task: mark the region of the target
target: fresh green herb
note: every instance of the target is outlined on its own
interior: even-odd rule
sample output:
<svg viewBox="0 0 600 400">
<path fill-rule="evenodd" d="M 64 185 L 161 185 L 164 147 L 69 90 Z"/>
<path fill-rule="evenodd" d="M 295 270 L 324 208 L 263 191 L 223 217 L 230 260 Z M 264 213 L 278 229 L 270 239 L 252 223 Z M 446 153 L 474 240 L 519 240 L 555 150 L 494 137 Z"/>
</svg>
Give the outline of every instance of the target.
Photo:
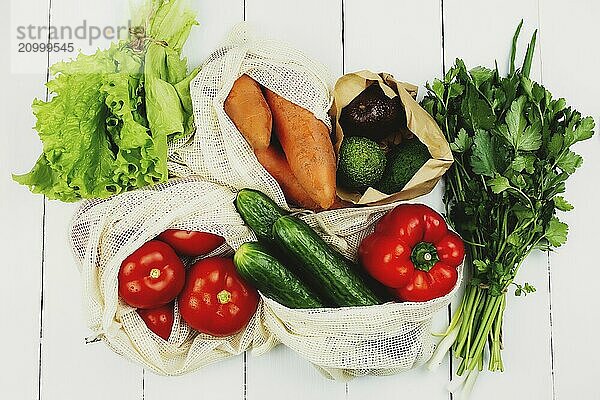
<svg viewBox="0 0 600 400">
<path fill-rule="evenodd" d="M 536 249 L 550 250 L 567 242 L 568 226 L 556 217 L 556 211 L 570 211 L 573 207 L 559 194 L 565 192 L 565 182 L 583 162 L 582 157 L 570 150 L 573 144 L 593 137 L 594 121 L 567 106 L 565 99 L 554 99 L 548 90 L 529 78 L 537 33 L 532 36 L 521 70 L 516 69 L 514 63 L 517 40 L 522 22 L 514 35 L 509 76 L 501 77 L 497 69 L 478 67 L 468 70 L 459 58 L 442 80 L 434 80 L 421 104 L 437 120 L 450 143 L 456 161 L 446 176 L 445 206 L 451 222 L 467 243 L 473 270 L 464 298 L 432 360 L 432 366 L 439 362 L 453 344 L 454 355 L 462 359 L 457 371 L 458 375 L 474 373 L 474 377 L 466 380 L 464 390 L 469 391 L 479 370 L 483 368 L 485 346 L 489 346 L 489 370 L 498 371 L 504 368 L 501 355 L 503 315 L 506 303 L 506 293 L 513 284 L 517 295 L 535 292 L 535 288 L 527 283 L 523 285 L 514 282 L 516 274 L 528 255 Z"/>
<path fill-rule="evenodd" d="M 138 18 L 143 25 L 132 29 L 130 39 L 115 43 L 109 48 L 90 55 L 80 54 L 76 60 L 58 63 L 50 68 L 54 78 L 47 85 L 49 92 L 55 96 L 48 102 L 35 99 L 32 109 L 37 118 L 36 128 L 43 143 L 43 152 L 30 173 L 12 177 L 19 183 L 29 186 L 34 193 L 42 193 L 49 198 L 70 202 L 85 198 L 105 198 L 114 194 L 167 180 L 167 140 L 191 134 L 193 127 L 189 82 L 198 71 L 187 74 L 187 60 L 181 58 L 182 47 L 196 22 L 194 13 L 182 8 L 182 1 L 148 0 L 145 10 Z"/>
</svg>

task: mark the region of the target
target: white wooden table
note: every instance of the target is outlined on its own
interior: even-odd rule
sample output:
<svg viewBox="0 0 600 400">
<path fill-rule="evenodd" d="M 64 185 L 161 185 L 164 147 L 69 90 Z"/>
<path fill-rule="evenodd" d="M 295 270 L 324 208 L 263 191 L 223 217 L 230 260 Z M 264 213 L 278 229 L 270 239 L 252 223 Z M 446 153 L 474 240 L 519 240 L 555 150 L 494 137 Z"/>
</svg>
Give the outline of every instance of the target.
<svg viewBox="0 0 600 400">
<path fill-rule="evenodd" d="M 184 377 L 166 378 L 154 375 L 112 353 L 104 344 L 83 344 L 89 332 L 84 323 L 79 278 L 66 239 L 67 226 L 77 205 L 47 201 L 12 182 L 8 173 L 29 171 L 41 149 L 30 108 L 33 97 L 44 98 L 48 66 L 70 54 L 31 54 L 21 59 L 16 52 L 16 25 L 76 26 L 82 23 L 117 26 L 127 21 L 127 2 L 120 0 L 3 0 L 0 11 L 3 29 L 0 109 L 2 113 L 0 207 L 2 262 L 0 284 L 2 312 L 0 332 L 0 399 L 88 400 L 103 399 L 242 399 L 257 400 L 403 398 L 438 400 L 451 398 L 445 387 L 452 373 L 448 359 L 435 374 L 422 369 L 395 376 L 358 378 L 346 384 L 325 380 L 307 363 L 283 346 L 262 357 L 240 356 Z M 245 19 L 267 34 L 288 41 L 328 66 L 334 75 L 365 68 L 393 73 L 397 78 L 420 84 L 439 76 L 460 56 L 470 65 L 492 65 L 495 58 L 505 72 L 511 37 L 519 19 L 525 18 L 521 53 L 534 28 L 540 32 L 532 74 L 557 96 L 567 97 L 569 103 L 600 121 L 598 98 L 600 91 L 600 4 L 592 0 L 506 0 L 502 1 L 460 0 L 337 0 L 192 0 L 202 26 L 194 30 L 186 50 L 192 65 L 197 65 L 212 51 L 234 24 Z M 570 181 L 566 195 L 576 209 L 563 218 L 571 227 L 568 244 L 555 254 L 538 253 L 530 257 L 519 279 L 534 284 L 539 290 L 526 298 L 509 298 L 504 335 L 506 373 L 480 375 L 472 399 L 600 399 L 600 347 L 594 342 L 600 327 L 600 298 L 597 256 L 600 220 L 597 203 L 600 166 L 600 134 L 576 149 L 585 157 L 585 164 Z M 107 45 L 107 40 L 94 42 L 93 46 L 80 39 L 75 45 L 88 52 Z M 435 324 L 441 330 L 448 321 L 448 313 L 441 312 Z M 428 200 L 440 203 L 441 193 L 438 187 Z"/>
</svg>

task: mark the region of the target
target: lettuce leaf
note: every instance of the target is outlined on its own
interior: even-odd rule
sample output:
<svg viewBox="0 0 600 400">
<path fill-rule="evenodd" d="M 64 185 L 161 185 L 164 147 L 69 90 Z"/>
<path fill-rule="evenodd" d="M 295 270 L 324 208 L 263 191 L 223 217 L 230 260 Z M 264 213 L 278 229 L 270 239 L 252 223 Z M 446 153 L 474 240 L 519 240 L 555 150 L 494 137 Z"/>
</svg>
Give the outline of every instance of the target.
<svg viewBox="0 0 600 400">
<path fill-rule="evenodd" d="M 193 130 L 193 123 L 189 84 L 193 76 L 187 74 L 187 60 L 181 58 L 181 50 L 195 22 L 195 13 L 183 9 L 183 0 L 148 0 L 145 9 L 150 14 L 137 18 L 148 23 L 139 31 L 147 33 L 148 37 L 134 36 L 131 41 L 122 41 L 91 55 L 80 54 L 75 60 L 58 63 L 51 67 L 53 79 L 46 84 L 53 97 L 50 101 L 35 100 L 32 107 L 37 120 L 35 127 L 43 144 L 43 153 L 29 174 L 12 176 L 18 183 L 29 186 L 32 192 L 44 194 L 49 198 L 70 202 L 86 198 L 102 198 L 167 180 L 167 140 L 190 134 Z"/>
</svg>

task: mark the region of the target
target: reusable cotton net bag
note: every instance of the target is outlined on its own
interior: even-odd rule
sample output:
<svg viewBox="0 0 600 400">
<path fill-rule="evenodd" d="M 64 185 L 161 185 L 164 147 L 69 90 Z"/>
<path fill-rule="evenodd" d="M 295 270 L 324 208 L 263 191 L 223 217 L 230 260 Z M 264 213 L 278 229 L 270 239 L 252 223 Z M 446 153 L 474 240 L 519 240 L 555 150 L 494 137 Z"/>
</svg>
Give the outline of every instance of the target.
<svg viewBox="0 0 600 400">
<path fill-rule="evenodd" d="M 169 228 L 210 232 L 224 237 L 227 243 L 209 255 L 232 255 L 231 246 L 236 248 L 244 242 L 254 240 L 255 236 L 243 223 L 232 204 L 236 195 L 224 187 L 190 177 L 177 180 L 149 189 L 134 191 L 119 195 L 109 200 L 84 202 L 76 213 L 71 225 L 70 237 L 72 249 L 83 279 L 83 290 L 88 325 L 94 333 L 116 352 L 149 368 L 158 374 L 175 375 L 190 372 L 211 363 L 242 352 L 249 348 L 255 335 L 258 313 L 251 321 L 245 330 L 229 338 L 215 338 L 192 330 L 182 321 L 176 306 L 174 327 L 167 342 L 150 331 L 135 310 L 120 300 L 118 294 L 118 274 L 122 261 L 145 243 Z M 187 259 L 185 264 L 189 265 L 195 260 Z"/>
<path fill-rule="evenodd" d="M 271 337 L 259 340 L 267 345 L 276 342 L 281 342 L 315 365 L 319 371 L 329 378 L 345 380 L 362 375 L 388 375 L 407 370 L 424 363 L 430 358 L 435 346 L 431 334 L 431 321 L 434 314 L 449 304 L 462 279 L 462 267 L 455 288 L 446 296 L 422 303 L 389 303 L 373 306 L 301 310 L 287 308 L 263 296 L 262 314 L 260 328 L 265 329 Z M 363 238 L 374 231 L 376 222 L 396 204 L 365 208 L 351 208 L 306 214 L 301 217 L 327 241 L 347 258 L 355 261 L 359 245 Z"/>
<path fill-rule="evenodd" d="M 283 208 L 289 208 L 278 184 L 258 162 L 251 148 L 224 111 L 224 103 L 235 80 L 243 74 L 247 74 L 262 85 L 308 110 L 331 128 L 328 112 L 330 107 L 332 82 L 326 68 L 284 43 L 258 37 L 250 31 L 246 23 L 235 27 L 223 45 L 208 58 L 199 74 L 190 85 L 197 129 L 194 137 L 171 143 L 169 169 L 178 176 L 196 175 L 233 189 L 252 188 L 264 192 Z M 448 305 L 453 293 L 425 303 L 392 303 L 380 306 L 337 309 L 291 310 L 265 298 L 260 307 L 254 346 L 255 353 L 262 354 L 280 341 L 317 366 L 327 377 L 338 379 L 347 379 L 355 375 L 374 374 L 379 375 L 396 373 L 424 363 L 430 356 L 434 346 L 430 332 L 431 318 L 436 311 Z M 387 211 L 393 209 L 393 205 L 327 211 L 316 214 L 308 213 L 302 217 L 322 235 L 325 240 L 337 248 L 348 258 L 354 259 L 361 239 L 374 229 L 374 223 Z M 237 243 L 229 243 L 235 248 Z"/>
<path fill-rule="evenodd" d="M 118 294 L 118 271 L 123 260 L 143 244 L 169 228 L 211 232 L 223 236 L 227 243 L 207 256 L 229 255 L 243 243 L 256 240 L 256 236 L 243 223 L 234 206 L 235 193 L 222 186 L 203 181 L 197 177 L 187 177 L 151 188 L 122 194 L 107 200 L 85 201 L 76 213 L 71 226 L 71 245 L 84 282 L 83 288 L 88 324 L 93 333 L 116 352 L 160 374 L 173 375 L 188 373 L 211 363 L 253 348 L 257 354 L 263 354 L 279 343 L 283 343 L 314 364 L 328 377 L 343 380 L 356 375 L 371 374 L 389 374 L 409 369 L 426 361 L 434 350 L 429 326 L 433 313 L 447 305 L 453 293 L 426 303 L 390 303 L 377 306 L 328 309 L 292 310 L 263 297 L 257 312 L 245 330 L 231 337 L 217 338 L 190 330 L 175 307 L 175 322 L 168 342 L 148 330 L 135 310 L 120 300 Z M 365 209 L 347 209 L 298 215 L 310 225 L 329 243 L 352 260 L 362 237 L 373 231 L 376 221 L 393 206 L 386 205 Z M 196 260 L 185 259 L 188 266 Z"/>
<path fill-rule="evenodd" d="M 330 90 L 332 82 L 327 69 L 286 44 L 277 41 L 258 38 L 251 32 L 246 24 L 240 24 L 234 28 L 222 46 L 209 56 L 198 75 L 191 83 L 191 92 L 196 128 L 195 134 L 190 139 L 181 139 L 171 144 L 169 170 L 177 176 L 199 175 L 206 179 L 235 189 L 250 188 L 260 190 L 281 205 L 286 205 L 284 195 L 276 181 L 266 171 L 257 160 L 251 148 L 225 112 L 223 105 L 236 79 L 245 73 L 261 84 L 311 112 L 331 129 L 328 113 L 331 102 Z"/>
</svg>

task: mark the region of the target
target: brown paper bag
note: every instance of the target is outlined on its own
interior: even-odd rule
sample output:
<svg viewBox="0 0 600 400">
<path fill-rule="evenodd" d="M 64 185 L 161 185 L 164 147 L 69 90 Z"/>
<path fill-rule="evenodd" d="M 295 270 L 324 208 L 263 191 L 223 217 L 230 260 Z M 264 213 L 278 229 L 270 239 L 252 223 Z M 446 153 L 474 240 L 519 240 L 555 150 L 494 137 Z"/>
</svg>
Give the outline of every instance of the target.
<svg viewBox="0 0 600 400">
<path fill-rule="evenodd" d="M 436 122 L 415 100 L 417 93 L 418 87 L 411 84 L 396 81 L 392 75 L 386 73 L 376 74 L 366 70 L 345 74 L 337 81 L 334 90 L 334 101 L 331 110 L 331 115 L 335 123 L 335 151 L 339 158 L 339 151 L 344 135 L 339 120 L 342 109 L 346 106 L 366 88 L 377 81 L 386 95 L 391 98 L 400 95 L 400 100 L 405 110 L 408 132 L 403 132 L 400 126 L 399 133 L 384 140 L 397 144 L 401 142 L 401 136 L 413 134 L 428 147 L 431 157 L 418 171 L 400 192 L 388 195 L 370 187 L 364 193 L 354 192 L 341 187 L 337 187 L 337 193 L 340 198 L 355 204 L 366 205 L 375 205 L 386 204 L 401 200 L 408 200 L 429 193 L 452 164 L 453 158 L 449 145 Z"/>
</svg>

